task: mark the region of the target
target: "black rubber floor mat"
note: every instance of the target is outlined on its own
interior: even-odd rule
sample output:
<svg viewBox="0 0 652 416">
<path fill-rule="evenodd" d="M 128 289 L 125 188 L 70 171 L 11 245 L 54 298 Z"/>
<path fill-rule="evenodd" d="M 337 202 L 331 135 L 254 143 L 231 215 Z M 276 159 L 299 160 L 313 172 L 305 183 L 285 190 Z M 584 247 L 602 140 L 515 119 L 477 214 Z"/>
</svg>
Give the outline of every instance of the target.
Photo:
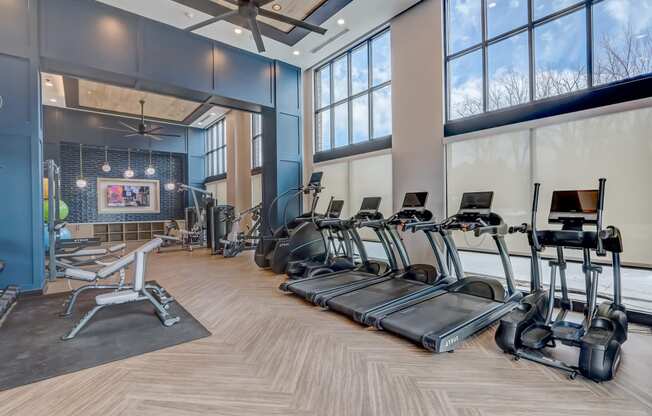
<svg viewBox="0 0 652 416">
<path fill-rule="evenodd" d="M 66 319 L 59 316 L 68 294 L 66 293 L 21 298 L 0 328 L 0 391 L 93 367 L 203 338 L 212 334 L 176 301 L 170 305 L 170 312 L 182 319 L 172 327 L 164 327 L 155 313 L 152 305 L 146 301 L 109 307 L 101 310 L 85 328 L 72 340 L 64 341 L 60 338 L 69 331 L 85 312 L 92 308 L 97 291 L 89 291 L 80 297 L 74 314 Z"/>
</svg>

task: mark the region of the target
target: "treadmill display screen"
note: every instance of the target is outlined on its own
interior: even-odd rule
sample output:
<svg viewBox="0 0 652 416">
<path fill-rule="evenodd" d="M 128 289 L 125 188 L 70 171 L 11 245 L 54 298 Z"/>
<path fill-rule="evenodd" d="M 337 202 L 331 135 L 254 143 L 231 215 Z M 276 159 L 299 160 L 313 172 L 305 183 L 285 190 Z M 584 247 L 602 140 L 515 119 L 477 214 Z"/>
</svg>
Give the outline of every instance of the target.
<svg viewBox="0 0 652 416">
<path fill-rule="evenodd" d="M 313 172 L 310 178 L 309 182 L 309 186 L 320 186 L 321 184 L 322 179 L 323 175 L 323 172 Z"/>
<path fill-rule="evenodd" d="M 360 210 L 362 212 L 375 212 L 379 210 L 381 199 L 380 197 L 365 197 L 362 202 Z"/>
<path fill-rule="evenodd" d="M 472 211 L 473 210 L 487 210 L 491 209 L 492 202 L 493 198 L 493 192 L 471 192 L 467 193 L 464 193 L 462 199 L 460 206 L 460 210 Z"/>
<path fill-rule="evenodd" d="M 553 222 L 559 221 L 563 218 L 573 218 L 582 219 L 586 221 L 595 221 L 597 218 L 598 194 L 598 190 L 576 190 L 572 191 L 553 191 L 552 200 L 549 220 Z"/>
<path fill-rule="evenodd" d="M 327 216 L 331 218 L 339 218 L 341 214 L 343 208 L 344 202 L 343 200 L 332 200 L 329 206 L 328 213 L 327 211 Z"/>
<path fill-rule="evenodd" d="M 413 193 L 406 193 L 402 206 L 402 208 L 414 209 L 419 208 L 424 208 L 427 200 L 428 192 L 415 192 Z"/>
</svg>

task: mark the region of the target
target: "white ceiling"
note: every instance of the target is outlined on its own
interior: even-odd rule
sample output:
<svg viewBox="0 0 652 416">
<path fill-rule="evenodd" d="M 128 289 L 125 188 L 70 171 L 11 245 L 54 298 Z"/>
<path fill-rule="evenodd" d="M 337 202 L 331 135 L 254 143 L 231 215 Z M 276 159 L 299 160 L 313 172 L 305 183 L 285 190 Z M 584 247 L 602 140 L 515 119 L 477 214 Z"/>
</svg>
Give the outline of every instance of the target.
<svg viewBox="0 0 652 416">
<path fill-rule="evenodd" d="M 395 16 L 422 0 L 354 0 L 322 25 L 329 31 L 326 35 L 311 33 L 292 47 L 271 39 L 264 37 L 266 51 L 260 55 L 286 62 L 307 69 L 385 23 Z M 98 0 L 104 3 L 158 21 L 180 28 L 184 28 L 213 17 L 169 0 Z M 237 26 L 225 21 L 220 21 L 195 32 L 201 35 L 252 52 L 257 53 L 250 31 L 243 28 L 241 34 L 236 34 L 234 30 Z M 337 38 L 315 52 L 312 51 L 335 37 Z M 341 18 L 345 23 L 341 25 L 337 23 Z"/>
</svg>

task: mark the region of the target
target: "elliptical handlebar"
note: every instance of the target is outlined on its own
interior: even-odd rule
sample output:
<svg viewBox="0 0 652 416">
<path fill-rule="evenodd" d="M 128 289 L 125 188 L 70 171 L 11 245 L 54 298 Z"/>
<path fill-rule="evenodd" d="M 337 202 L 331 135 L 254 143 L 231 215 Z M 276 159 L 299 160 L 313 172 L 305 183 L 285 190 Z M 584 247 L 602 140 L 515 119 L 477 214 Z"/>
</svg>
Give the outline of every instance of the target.
<svg viewBox="0 0 652 416">
<path fill-rule="evenodd" d="M 507 229 L 509 234 L 522 233 L 527 233 L 529 228 L 529 226 L 527 223 L 523 223 L 517 226 L 511 226 Z"/>
<path fill-rule="evenodd" d="M 537 229 L 537 216 L 539 196 L 540 188 L 541 184 L 537 182 L 534 185 L 534 193 L 532 205 L 531 224 L 532 246 L 536 251 L 541 251 L 542 247 L 538 240 Z M 527 226 L 526 229 L 527 232 Z"/>
<path fill-rule="evenodd" d="M 606 178 L 599 178 L 598 200 L 597 211 L 597 219 L 596 226 L 598 235 L 601 235 L 603 231 L 602 226 L 602 219 L 604 206 L 605 194 Z M 598 237 L 597 241 L 597 245 L 596 254 L 599 256 L 606 256 L 606 251 L 603 245 L 603 239 Z"/>
</svg>

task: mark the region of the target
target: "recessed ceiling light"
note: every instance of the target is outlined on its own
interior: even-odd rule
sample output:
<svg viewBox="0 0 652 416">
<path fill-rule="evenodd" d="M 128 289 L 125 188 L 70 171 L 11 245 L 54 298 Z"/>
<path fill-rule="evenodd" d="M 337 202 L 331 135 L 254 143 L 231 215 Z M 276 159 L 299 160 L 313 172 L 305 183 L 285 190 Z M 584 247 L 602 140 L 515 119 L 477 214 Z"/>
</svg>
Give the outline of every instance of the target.
<svg viewBox="0 0 652 416">
<path fill-rule="evenodd" d="M 494 8 L 496 6 L 496 2 L 492 2 L 488 4 L 488 8 Z"/>
<path fill-rule="evenodd" d="M 202 122 L 198 122 L 198 125 L 202 125 L 203 123 Z"/>
<path fill-rule="evenodd" d="M 50 98 L 49 101 L 53 103 L 55 103 L 58 101 L 54 98 Z"/>
<path fill-rule="evenodd" d="M 272 8 L 273 10 L 278 12 L 279 11 L 283 8 L 282 7 L 280 4 L 276 3 L 277 4 L 272 5 Z"/>
<path fill-rule="evenodd" d="M 45 81 L 46 86 L 51 87 L 53 87 L 53 84 L 51 80 L 50 79 L 46 79 L 46 83 Z"/>
<path fill-rule="evenodd" d="M 212 111 L 209 115 L 213 117 L 217 116 L 215 115 L 217 114 L 213 112 Z"/>
<path fill-rule="evenodd" d="M 639 34 L 635 36 L 635 38 L 641 40 L 639 39 L 643 39 L 649 36 L 647 35 L 649 34 L 644 33 L 640 34 Z"/>
<path fill-rule="evenodd" d="M 241 28 L 236 28 L 235 27 L 234 32 L 239 35 L 243 33 L 241 32 L 243 32 Z"/>
<path fill-rule="evenodd" d="M 341 18 L 337 20 L 338 25 L 344 25 L 346 23 L 344 19 L 342 18 Z"/>
<path fill-rule="evenodd" d="M 294 50 L 293 53 L 293 55 L 298 56 L 300 55 L 300 51 L 298 50 Z"/>
<path fill-rule="evenodd" d="M 186 17 L 190 19 L 194 18 L 194 13 L 193 13 L 189 11 L 188 11 L 184 13 Z"/>
</svg>

